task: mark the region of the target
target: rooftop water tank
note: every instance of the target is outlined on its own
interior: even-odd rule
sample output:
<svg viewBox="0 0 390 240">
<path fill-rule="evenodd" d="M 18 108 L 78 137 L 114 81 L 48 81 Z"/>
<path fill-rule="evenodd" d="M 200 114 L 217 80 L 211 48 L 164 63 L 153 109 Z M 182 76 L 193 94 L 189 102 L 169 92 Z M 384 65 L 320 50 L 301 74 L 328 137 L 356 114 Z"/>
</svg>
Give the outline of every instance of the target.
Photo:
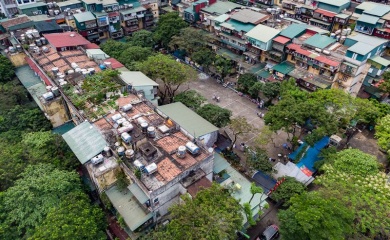
<svg viewBox="0 0 390 240">
<path fill-rule="evenodd" d="M 115 122 L 119 119 L 123 117 L 120 115 L 122 114 L 118 113 L 114 115 L 110 118 Z"/>
<path fill-rule="evenodd" d="M 17 50 L 13 47 L 11 45 L 8 49 L 10 53 L 15 53 L 16 51 Z"/>
<path fill-rule="evenodd" d="M 41 39 L 37 39 L 36 38 L 35 43 L 37 46 L 42 46 L 42 44 L 40 40 Z"/>
<path fill-rule="evenodd" d="M 39 38 L 40 36 L 38 30 L 34 29 L 33 31 L 32 29 L 32 34 L 34 37 L 35 38 Z"/>
<path fill-rule="evenodd" d="M 46 53 L 50 52 L 50 48 L 49 48 L 45 46 L 43 46 L 42 49 L 43 52 Z"/>
<path fill-rule="evenodd" d="M 141 126 L 142 132 L 145 133 L 147 132 L 148 124 L 147 122 L 144 122 L 140 124 Z"/>
<path fill-rule="evenodd" d="M 145 167 L 145 169 L 147 173 L 147 174 L 151 174 L 157 171 L 157 167 L 156 163 L 153 163 Z"/>
<path fill-rule="evenodd" d="M 53 87 L 51 90 L 55 97 L 59 96 L 60 94 L 58 87 Z"/>
<path fill-rule="evenodd" d="M 119 156 L 124 156 L 125 150 L 125 148 L 121 146 L 121 148 L 120 146 L 117 150 Z"/>
<path fill-rule="evenodd" d="M 47 92 L 51 92 L 52 86 L 46 86 L 46 90 Z"/>
<path fill-rule="evenodd" d="M 43 94 L 42 97 L 43 97 L 45 101 L 49 101 L 54 99 L 54 94 L 51 92 L 47 92 Z"/>
<path fill-rule="evenodd" d="M 178 147 L 177 156 L 180 158 L 184 158 L 186 154 L 186 147 L 184 146 L 180 146 Z"/>
<path fill-rule="evenodd" d="M 92 164 L 96 165 L 103 162 L 104 158 L 102 154 L 100 154 L 96 156 L 91 159 Z"/>
<path fill-rule="evenodd" d="M 139 123 L 141 125 L 143 123 L 147 123 L 147 121 L 142 117 L 141 117 L 137 118 L 138 125 Z"/>
<path fill-rule="evenodd" d="M 110 149 L 107 145 L 104 149 L 104 152 L 105 156 L 109 157 L 113 155 L 112 154 Z"/>
<path fill-rule="evenodd" d="M 66 85 L 67 85 L 67 81 L 63 81 L 61 82 L 60 83 L 61 88 L 62 87 Z"/>
<path fill-rule="evenodd" d="M 47 43 L 47 42 L 46 38 L 42 37 L 41 36 L 40 40 L 43 45 L 46 45 Z"/>
<path fill-rule="evenodd" d="M 79 67 L 77 63 L 73 62 L 72 61 L 71 66 L 74 70 L 75 69 Z"/>
<path fill-rule="evenodd" d="M 134 150 L 130 149 L 129 149 L 125 151 L 125 155 L 128 159 L 132 160 L 133 159 L 135 154 L 134 155 Z"/>
<path fill-rule="evenodd" d="M 147 133 L 148 137 L 153 138 L 155 138 L 156 134 L 155 129 L 155 127 L 151 126 L 147 128 Z"/>
<path fill-rule="evenodd" d="M 127 132 L 125 132 L 121 134 L 121 138 L 125 143 L 129 144 L 130 143 L 132 138 L 131 137 Z"/>
<path fill-rule="evenodd" d="M 144 168 L 144 166 L 139 160 L 135 160 L 133 163 L 137 168 L 142 169 Z"/>
<path fill-rule="evenodd" d="M 126 112 L 131 110 L 133 106 L 131 105 L 133 104 L 127 104 L 121 107 L 122 112 L 123 111 Z"/>
<path fill-rule="evenodd" d="M 121 127 L 117 129 L 119 134 L 125 133 L 129 132 L 133 130 L 133 125 L 129 124 L 131 125 Z"/>
<path fill-rule="evenodd" d="M 59 68 L 58 67 L 54 67 L 51 69 L 53 74 L 57 75 L 58 71 L 59 73 Z"/>
<path fill-rule="evenodd" d="M 36 45 L 34 44 L 30 44 L 29 46 L 29 50 L 33 51 L 35 49 Z"/>
<path fill-rule="evenodd" d="M 22 52 L 23 50 L 22 46 L 20 45 L 16 45 L 16 49 L 18 52 Z"/>
<path fill-rule="evenodd" d="M 200 148 L 192 142 L 187 142 L 186 145 L 187 150 L 191 153 L 191 154 L 196 155 L 200 152 Z"/>
<path fill-rule="evenodd" d="M 68 70 L 67 74 L 68 72 L 68 75 L 74 74 L 74 70 Z"/>
</svg>

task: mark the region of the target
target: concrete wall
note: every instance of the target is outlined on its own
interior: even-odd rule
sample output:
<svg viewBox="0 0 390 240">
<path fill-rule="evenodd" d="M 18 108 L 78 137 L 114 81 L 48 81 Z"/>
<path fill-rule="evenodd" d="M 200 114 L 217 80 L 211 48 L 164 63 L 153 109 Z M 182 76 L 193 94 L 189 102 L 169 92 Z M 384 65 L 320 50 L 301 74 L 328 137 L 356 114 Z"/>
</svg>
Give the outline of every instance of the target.
<svg viewBox="0 0 390 240">
<path fill-rule="evenodd" d="M 69 121 L 69 118 L 67 110 L 64 102 L 62 97 L 58 97 L 53 100 L 49 101 L 48 102 L 41 99 L 40 100 L 43 106 L 45 114 L 48 118 L 54 127 L 57 127 Z"/>
</svg>

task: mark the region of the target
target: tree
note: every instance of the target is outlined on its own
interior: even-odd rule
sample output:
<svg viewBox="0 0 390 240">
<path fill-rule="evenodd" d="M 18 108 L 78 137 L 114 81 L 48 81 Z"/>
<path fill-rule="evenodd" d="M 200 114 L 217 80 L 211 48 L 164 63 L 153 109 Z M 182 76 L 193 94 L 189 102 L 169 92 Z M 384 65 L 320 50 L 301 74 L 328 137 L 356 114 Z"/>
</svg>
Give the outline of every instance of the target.
<svg viewBox="0 0 390 240">
<path fill-rule="evenodd" d="M 256 138 L 255 141 L 256 145 L 260 148 L 265 148 L 269 142 L 273 142 L 272 143 L 275 148 L 277 148 L 276 144 L 274 141 L 274 131 L 272 131 L 268 125 L 266 125 L 261 128 L 259 134 Z"/>
<path fill-rule="evenodd" d="M 126 43 L 109 39 L 104 43 L 100 45 L 101 49 L 106 53 L 112 57 L 116 58 L 117 59 L 120 57 L 123 51 L 126 47 L 127 46 Z"/>
<path fill-rule="evenodd" d="M 282 178 L 284 178 L 284 180 L 278 187 L 275 191 L 273 191 L 271 196 L 274 200 L 289 204 L 289 200 L 295 195 L 303 194 L 301 193 L 305 192 L 305 186 L 294 178 L 292 177 L 287 176 Z M 281 178 L 277 179 L 281 181 Z"/>
<path fill-rule="evenodd" d="M 102 210 L 97 206 L 91 206 L 90 202 L 87 195 L 79 191 L 73 192 L 63 197 L 59 205 L 51 208 L 42 223 L 38 225 L 33 235 L 30 239 L 32 240 L 47 239 L 102 239 L 100 240 L 106 239 L 106 235 L 104 232 L 106 226 L 106 222 Z"/>
<path fill-rule="evenodd" d="M 151 234 L 153 235 L 148 239 L 170 239 L 175 240 L 186 239 L 190 240 L 197 239 L 229 239 L 236 235 L 236 231 L 241 229 L 243 220 L 241 212 L 241 206 L 237 200 L 230 196 L 229 191 L 214 183 L 210 188 L 199 191 L 195 198 L 184 197 L 184 203 L 180 205 L 174 205 L 170 210 L 172 218 L 171 222 L 165 228 L 161 228 Z"/>
<path fill-rule="evenodd" d="M 353 220 L 353 213 L 337 199 L 324 196 L 321 192 L 316 191 L 293 196 L 290 200 L 291 206 L 286 210 L 279 211 L 278 216 L 280 224 L 280 232 L 284 240 L 308 239 L 312 240 L 331 239 L 345 239 L 348 235 L 352 233 L 351 223 Z"/>
<path fill-rule="evenodd" d="M 202 66 L 208 70 L 215 60 L 216 57 L 214 52 L 208 48 L 202 48 L 197 51 L 193 53 L 191 57 L 193 61 Z"/>
<path fill-rule="evenodd" d="M 174 12 L 170 13 L 168 13 L 160 16 L 155 29 L 154 34 L 154 40 L 159 43 L 164 47 L 168 47 L 170 41 L 171 41 L 172 37 L 179 34 L 181 29 L 182 29 L 188 26 L 188 24 L 180 17 L 178 13 Z"/>
<path fill-rule="evenodd" d="M 118 60 L 119 61 L 123 64 L 130 70 L 135 71 L 133 70 L 138 70 L 136 66 L 138 62 L 140 62 L 144 61 L 148 59 L 148 57 L 152 55 L 152 50 L 151 48 L 136 46 L 132 46 L 123 50 Z"/>
<path fill-rule="evenodd" d="M 385 239 L 390 238 L 390 228 L 389 230 L 390 220 L 388 217 L 390 213 L 390 207 L 388 203 L 388 199 L 390 195 L 390 189 L 388 185 L 388 178 L 384 172 L 380 172 L 378 163 L 375 157 L 364 153 L 359 150 L 353 149 L 349 149 L 330 155 L 321 169 L 325 173 L 316 179 L 317 183 L 323 186 L 322 191 L 329 197 L 338 199 L 340 203 L 347 207 L 354 217 L 353 221 L 351 222 L 354 232 L 351 236 L 352 239 L 372 239 L 381 236 Z"/>
<path fill-rule="evenodd" d="M 253 181 L 251 184 L 250 191 L 252 195 L 249 201 L 249 205 L 253 199 L 255 195 L 255 194 L 259 194 L 263 193 L 263 189 L 262 188 L 257 186 Z"/>
<path fill-rule="evenodd" d="M 254 98 L 258 98 L 259 97 L 259 93 L 263 87 L 264 84 L 258 81 L 256 82 L 248 89 L 248 93 Z"/>
<path fill-rule="evenodd" d="M 0 83 L 0 114 L 5 113 L 11 109 L 15 107 L 15 105 L 21 105 L 29 103 L 30 101 L 28 97 L 28 94 L 26 90 L 19 80 L 15 79 L 16 80 L 9 81 L 5 83 Z"/>
<path fill-rule="evenodd" d="M 270 99 L 274 99 L 275 98 L 280 94 L 280 90 L 281 86 L 280 82 L 266 82 L 259 91 L 263 92 L 264 96 Z"/>
<path fill-rule="evenodd" d="M 3 191 L 12 186 L 15 180 L 18 179 L 19 174 L 25 169 L 27 163 L 23 157 L 24 153 L 23 149 L 23 145 L 19 142 L 13 143 L 12 144 L 8 142 L 3 140 L 3 138 L 0 138 L 2 141 L 0 141 L 0 183 L 1 181 L 0 187 L 0 191 Z"/>
<path fill-rule="evenodd" d="M 194 90 L 188 90 L 190 91 L 185 91 L 176 95 L 174 98 L 174 101 L 183 103 L 183 104 L 194 111 L 197 111 L 207 99 Z"/>
<path fill-rule="evenodd" d="M 208 121 L 214 125 L 219 128 L 226 126 L 230 122 L 230 118 L 232 113 L 230 110 L 223 108 L 213 104 L 206 104 L 197 109 L 197 113 Z"/>
<path fill-rule="evenodd" d="M 382 76 L 384 81 L 380 84 L 379 88 L 383 91 L 387 93 L 390 93 L 390 74 L 389 72 L 385 72 Z"/>
<path fill-rule="evenodd" d="M 30 235 L 42 222 L 51 209 L 58 206 L 62 197 L 75 191 L 79 191 L 81 187 L 79 178 L 76 172 L 69 172 L 56 169 L 53 165 L 47 164 L 28 165 L 22 174 L 12 187 L 8 188 L 1 197 L 2 213 L 1 220 L 4 231 L 0 233 L 0 239 L 15 239 L 13 234 L 15 234 L 20 238 Z"/>
<path fill-rule="evenodd" d="M 375 136 L 378 140 L 378 144 L 380 148 L 384 151 L 388 152 L 390 149 L 390 114 L 381 118 L 375 128 L 376 132 L 375 131 Z"/>
<path fill-rule="evenodd" d="M 216 55 L 213 65 L 215 68 L 217 73 L 221 76 L 222 80 L 232 72 L 233 65 L 231 60 L 225 58 L 219 55 Z"/>
<path fill-rule="evenodd" d="M 195 76 L 197 76 L 196 71 L 186 65 L 176 61 L 172 57 L 162 54 L 158 54 L 150 57 L 147 60 L 137 65 L 137 68 L 148 76 L 153 79 L 160 80 L 162 84 L 159 89 L 162 102 L 165 102 L 166 99 L 168 103 L 172 103 L 176 92 L 182 84 L 191 80 Z M 165 15 L 161 16 L 164 17 Z"/>
<path fill-rule="evenodd" d="M 249 133 L 250 132 L 254 130 L 254 127 L 250 124 L 248 123 L 246 118 L 241 116 L 240 116 L 236 118 L 233 118 L 230 122 L 229 126 L 228 126 L 233 133 L 233 140 L 231 144 L 230 149 L 232 149 L 236 142 L 238 137 L 243 134 Z"/>
<path fill-rule="evenodd" d="M 265 150 L 258 147 L 251 147 L 246 150 L 246 155 L 247 159 L 246 160 L 247 164 L 251 169 L 255 170 L 259 170 L 266 173 L 271 173 L 273 170 L 272 165 L 269 160 L 267 153 Z"/>
<path fill-rule="evenodd" d="M 143 29 L 132 33 L 132 35 L 126 38 L 127 43 L 132 46 L 136 46 L 144 48 L 151 48 L 153 47 L 155 43 L 153 37 L 153 33 L 149 31 Z"/>
<path fill-rule="evenodd" d="M 238 83 L 237 81 L 239 91 L 243 92 L 248 94 L 249 93 L 249 89 L 257 82 L 257 78 L 254 74 L 250 73 L 243 73 L 245 74 L 241 74 L 238 79 Z"/>
<path fill-rule="evenodd" d="M 15 75 L 14 67 L 10 60 L 6 57 L 4 55 L 0 55 L 0 82 L 6 82 L 11 80 Z"/>
<path fill-rule="evenodd" d="M 206 33 L 202 30 L 191 27 L 187 27 L 180 30 L 180 33 L 172 37 L 171 41 L 170 41 L 169 45 L 171 49 L 177 49 L 184 50 L 188 55 L 191 59 L 193 54 L 201 49 L 205 48 L 208 40 Z"/>
</svg>

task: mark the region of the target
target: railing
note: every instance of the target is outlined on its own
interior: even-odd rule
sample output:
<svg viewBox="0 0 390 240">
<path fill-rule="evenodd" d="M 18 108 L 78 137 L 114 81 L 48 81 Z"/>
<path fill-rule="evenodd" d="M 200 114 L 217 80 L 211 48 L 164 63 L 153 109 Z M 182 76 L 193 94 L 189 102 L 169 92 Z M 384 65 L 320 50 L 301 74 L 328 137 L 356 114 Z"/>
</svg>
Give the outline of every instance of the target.
<svg viewBox="0 0 390 240">
<path fill-rule="evenodd" d="M 233 43 L 226 39 L 221 39 L 222 42 L 231 46 L 237 49 L 244 51 L 246 50 L 246 47 L 245 46 L 241 46 L 237 44 Z"/>
</svg>

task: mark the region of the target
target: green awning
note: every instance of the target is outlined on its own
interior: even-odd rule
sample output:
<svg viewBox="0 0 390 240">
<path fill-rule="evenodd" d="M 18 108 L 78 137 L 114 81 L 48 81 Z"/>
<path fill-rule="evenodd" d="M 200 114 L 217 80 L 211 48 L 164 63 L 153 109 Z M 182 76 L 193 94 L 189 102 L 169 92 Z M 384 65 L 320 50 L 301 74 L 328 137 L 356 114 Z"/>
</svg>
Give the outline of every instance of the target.
<svg viewBox="0 0 390 240">
<path fill-rule="evenodd" d="M 107 143 L 101 134 L 90 122 L 84 122 L 74 128 L 63 135 L 62 136 L 69 146 L 73 152 L 79 160 L 81 164 L 85 163 L 95 156 L 103 151 L 104 147 L 106 147 Z"/>
<path fill-rule="evenodd" d="M 285 61 L 281 63 L 276 65 L 271 69 L 286 75 L 287 74 L 294 70 L 295 69 L 294 65 L 293 65 L 290 63 L 286 61 Z"/>
<path fill-rule="evenodd" d="M 256 74 L 258 76 L 262 78 L 266 78 L 265 79 L 269 77 L 271 74 L 269 71 L 263 69 L 263 70 L 258 71 Z"/>
<path fill-rule="evenodd" d="M 128 188 L 131 192 L 137 199 L 141 204 L 145 204 L 144 203 L 149 200 L 149 198 L 140 187 L 139 187 L 137 183 L 134 183 L 129 186 L 128 187 Z"/>
<path fill-rule="evenodd" d="M 219 154 L 218 153 L 214 153 L 214 159 L 213 172 L 217 174 L 221 172 L 227 168 L 230 164 Z"/>
<path fill-rule="evenodd" d="M 222 48 L 217 51 L 217 54 L 227 58 L 234 61 L 240 61 L 242 58 L 243 57 L 239 55 L 234 53 L 233 52 L 223 48 Z"/>
</svg>

